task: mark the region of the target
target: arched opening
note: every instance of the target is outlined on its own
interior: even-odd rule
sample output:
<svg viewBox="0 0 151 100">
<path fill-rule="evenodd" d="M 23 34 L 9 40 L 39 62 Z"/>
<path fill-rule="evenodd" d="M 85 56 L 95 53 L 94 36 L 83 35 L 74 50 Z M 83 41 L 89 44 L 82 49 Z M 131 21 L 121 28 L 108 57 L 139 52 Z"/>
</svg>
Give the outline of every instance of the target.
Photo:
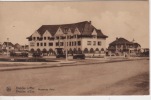
<svg viewBox="0 0 151 100">
<path fill-rule="evenodd" d="M 48 54 L 46 49 L 44 48 L 42 52 L 43 54 L 43 56 L 47 56 Z"/>
<path fill-rule="evenodd" d="M 104 48 L 102 48 L 101 51 L 104 51 Z"/>
<path fill-rule="evenodd" d="M 51 53 L 53 53 L 53 49 L 50 48 L 48 52 Z"/>
<path fill-rule="evenodd" d="M 40 53 L 41 53 L 41 51 L 38 47 L 37 52 Z"/>
<path fill-rule="evenodd" d="M 96 47 L 95 51 L 99 51 L 98 47 L 97 49 Z"/>
<path fill-rule="evenodd" d="M 98 48 L 96 48 L 95 51 L 96 54 L 99 54 L 100 53 Z"/>
<path fill-rule="evenodd" d="M 90 53 L 94 53 L 94 49 L 92 47 L 90 50 Z"/>
<path fill-rule="evenodd" d="M 88 48 L 85 48 L 83 52 L 85 53 L 89 53 Z"/>
<path fill-rule="evenodd" d="M 29 51 L 32 53 L 35 51 L 33 48 Z"/>
<path fill-rule="evenodd" d="M 104 53 L 104 48 L 101 48 L 101 53 Z"/>
<path fill-rule="evenodd" d="M 50 48 L 48 52 L 50 54 L 48 55 L 53 55 L 54 52 L 53 49 Z"/>
<path fill-rule="evenodd" d="M 78 49 L 78 53 L 80 53 L 81 55 L 82 51 L 79 47 Z"/>
<path fill-rule="evenodd" d="M 45 53 L 47 53 L 47 50 L 44 48 L 42 52 Z"/>
</svg>

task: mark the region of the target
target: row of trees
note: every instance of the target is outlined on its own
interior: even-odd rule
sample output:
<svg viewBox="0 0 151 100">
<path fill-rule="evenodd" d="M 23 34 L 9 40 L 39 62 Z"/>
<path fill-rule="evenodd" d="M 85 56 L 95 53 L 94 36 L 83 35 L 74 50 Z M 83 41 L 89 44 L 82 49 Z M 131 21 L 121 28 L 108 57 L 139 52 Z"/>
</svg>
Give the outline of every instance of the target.
<svg viewBox="0 0 151 100">
<path fill-rule="evenodd" d="M 96 49 L 91 48 L 90 50 L 87 48 L 86 48 L 82 51 L 79 47 L 78 49 L 74 48 L 76 49 L 71 50 L 73 49 L 69 49 L 68 52 L 68 53 L 72 53 L 70 54 L 75 53 L 81 53 L 79 52 L 83 53 L 81 52 L 86 53 L 93 53 L 97 52 L 100 53 L 104 53 L 105 50 L 102 48 L 100 51 L 97 47 Z M 30 52 L 32 53 L 33 52 L 46 53 L 52 53 L 56 52 L 52 49 L 49 49 L 48 51 L 44 48 L 43 50 L 37 49 L 38 50 L 31 49 Z"/>
</svg>

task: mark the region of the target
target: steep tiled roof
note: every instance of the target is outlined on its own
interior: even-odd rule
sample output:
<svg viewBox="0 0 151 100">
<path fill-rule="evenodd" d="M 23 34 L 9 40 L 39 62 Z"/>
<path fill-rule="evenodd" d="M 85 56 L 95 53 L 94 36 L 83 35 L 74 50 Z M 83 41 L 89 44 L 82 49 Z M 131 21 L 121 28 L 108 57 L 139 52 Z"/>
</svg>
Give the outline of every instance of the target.
<svg viewBox="0 0 151 100">
<path fill-rule="evenodd" d="M 3 45 L 15 46 L 11 43 L 11 42 L 4 42 Z"/>
<path fill-rule="evenodd" d="M 130 42 L 127 40 L 123 38 L 117 38 L 117 39 L 109 44 L 110 45 L 123 44 L 132 44 L 132 42 Z"/>
<path fill-rule="evenodd" d="M 110 45 L 123 44 L 129 44 L 133 45 L 137 47 L 141 45 L 140 44 L 131 42 L 127 40 L 124 38 L 117 38 L 117 39 L 109 44 Z"/>
<path fill-rule="evenodd" d="M 142 46 L 138 43 L 134 43 L 134 46 L 137 47 Z"/>
<path fill-rule="evenodd" d="M 84 22 L 81 22 L 69 24 L 54 25 L 43 25 L 37 30 L 38 32 L 42 36 L 47 29 L 51 34 L 53 36 L 54 36 L 60 26 L 61 30 L 62 28 L 63 33 L 65 28 L 68 29 L 70 28 L 72 33 L 74 32 L 75 28 L 78 28 L 79 32 L 80 30 L 81 35 L 91 35 L 91 34 L 95 28 L 96 31 L 98 36 L 105 38 L 107 38 L 107 36 L 103 34 L 101 30 L 96 29 L 92 24 L 91 26 L 91 22 L 86 21 L 82 21 Z"/>
</svg>

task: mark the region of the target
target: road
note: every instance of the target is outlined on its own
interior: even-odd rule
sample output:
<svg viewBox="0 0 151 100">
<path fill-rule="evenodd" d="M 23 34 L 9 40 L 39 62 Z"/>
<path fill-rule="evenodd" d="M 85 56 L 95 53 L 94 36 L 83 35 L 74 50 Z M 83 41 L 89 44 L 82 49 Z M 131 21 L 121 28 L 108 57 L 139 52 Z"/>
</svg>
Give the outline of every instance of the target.
<svg viewBox="0 0 151 100">
<path fill-rule="evenodd" d="M 119 62 L 109 63 L 95 64 L 72 66 L 57 67 L 49 68 L 36 69 L 20 70 L 4 71 L 0 72 L 0 95 L 8 95 L 12 96 L 19 95 L 29 95 L 27 96 L 34 95 L 39 95 L 41 96 L 46 95 L 50 96 L 53 95 L 70 96 L 91 95 L 148 95 L 149 93 L 149 60 L 136 60 L 134 61 L 129 61 Z"/>
</svg>

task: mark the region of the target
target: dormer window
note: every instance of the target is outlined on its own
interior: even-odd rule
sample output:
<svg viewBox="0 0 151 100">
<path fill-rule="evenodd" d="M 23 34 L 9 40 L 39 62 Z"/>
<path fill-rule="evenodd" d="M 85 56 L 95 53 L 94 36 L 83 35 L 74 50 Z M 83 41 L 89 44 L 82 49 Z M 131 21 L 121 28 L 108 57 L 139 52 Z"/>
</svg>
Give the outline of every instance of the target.
<svg viewBox="0 0 151 100">
<path fill-rule="evenodd" d="M 68 28 L 64 28 L 64 31 L 65 33 L 68 32 Z"/>
<path fill-rule="evenodd" d="M 93 38 L 96 38 L 98 36 L 94 35 L 93 34 Z"/>
<path fill-rule="evenodd" d="M 98 41 L 98 46 L 101 46 L 101 41 Z"/>
</svg>

